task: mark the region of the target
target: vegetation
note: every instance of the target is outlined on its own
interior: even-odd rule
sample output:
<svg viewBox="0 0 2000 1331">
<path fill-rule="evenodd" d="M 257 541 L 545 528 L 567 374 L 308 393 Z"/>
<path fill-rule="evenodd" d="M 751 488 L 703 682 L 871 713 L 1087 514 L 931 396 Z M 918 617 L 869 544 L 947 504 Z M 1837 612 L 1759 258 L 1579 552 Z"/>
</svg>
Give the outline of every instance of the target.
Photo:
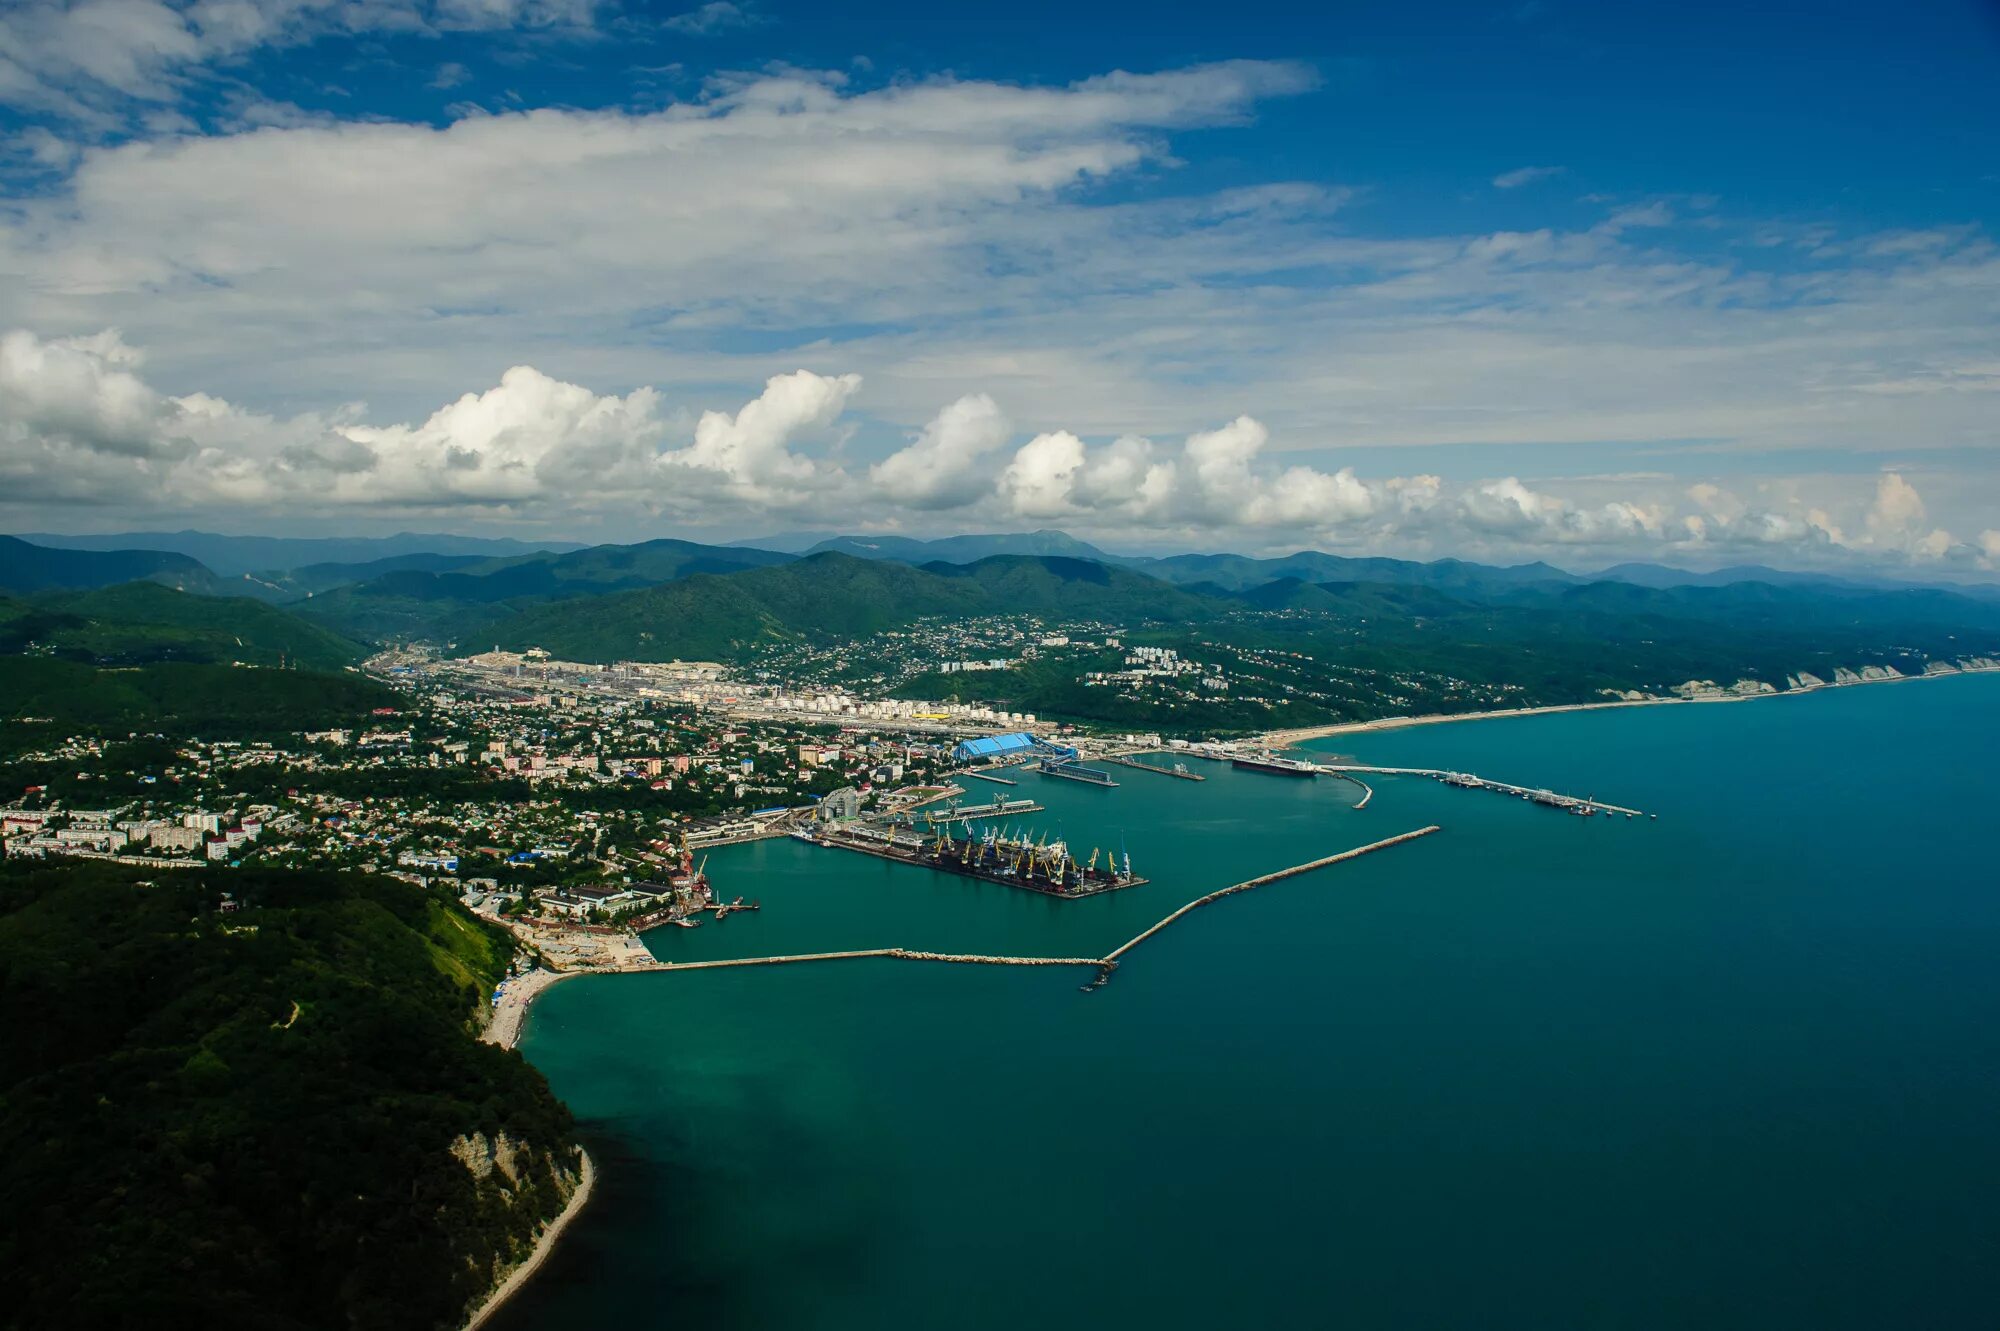
<svg viewBox="0 0 2000 1331">
<path fill-rule="evenodd" d="M 793 557 L 755 549 L 709 546 L 669 538 L 632 545 L 605 545 L 573 551 L 453 562 L 448 566 L 421 567 L 411 562 L 317 596 L 296 606 L 303 613 L 342 632 L 380 640 L 420 637 L 453 642 L 476 635 L 486 627 L 541 604 L 644 588 L 695 575 L 728 573 L 789 562 Z"/>
<path fill-rule="evenodd" d="M 133 665 L 164 661 L 337 669 L 361 659 L 360 644 L 275 607 L 248 598 L 195 595 L 150 582 L 133 582 L 101 589 L 0 602 L 0 652 L 33 650 L 69 659 L 111 665 Z"/>
<path fill-rule="evenodd" d="M 265 738 L 364 722 L 375 708 L 397 706 L 402 700 L 393 690 L 357 675 L 172 663 L 113 669 L 42 657 L 0 656 L 0 723 L 0 751 L 16 749 L 36 740 L 89 732 L 120 735 L 134 731 L 217 740 Z"/>
<path fill-rule="evenodd" d="M 10 1219 L 0 1237 L 11 1325 L 72 1327 L 441 1328 L 454 1326 L 567 1196 L 575 1160 L 571 1118 L 538 1074 L 515 1054 L 476 1041 L 469 1023 L 508 961 L 511 940 L 450 902 L 399 882 L 355 876 L 257 871 L 167 874 L 150 883 L 110 864 L 52 867 L 0 864 L 0 993 L 17 1020 L 0 1051 L 0 1166 Z M 492 1144 L 505 1140 L 503 1169 L 489 1168 Z"/>
<path fill-rule="evenodd" d="M 202 591 L 217 591 L 223 584 L 206 566 L 189 556 L 154 550 L 72 550 L 41 546 L 9 536 L 0 536 L 0 589 L 22 594 L 58 589 L 92 588 L 147 578 L 174 587 Z"/>
</svg>

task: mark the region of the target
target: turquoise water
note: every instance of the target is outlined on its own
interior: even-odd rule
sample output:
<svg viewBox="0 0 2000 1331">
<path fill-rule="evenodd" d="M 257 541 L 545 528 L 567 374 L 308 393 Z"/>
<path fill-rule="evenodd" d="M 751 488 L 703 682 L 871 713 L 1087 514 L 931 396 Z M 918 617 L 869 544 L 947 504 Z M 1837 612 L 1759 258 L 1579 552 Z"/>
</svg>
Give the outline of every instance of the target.
<svg viewBox="0 0 2000 1331">
<path fill-rule="evenodd" d="M 674 959 L 891 945 L 1062 955 L 1101 953 L 1192 896 L 1243 877 L 1435 822 L 1442 834 L 1198 910 L 1134 953 L 1102 992 L 1078 993 L 1084 973 L 874 961 L 594 979 L 557 986 L 536 1007 L 524 1049 L 577 1112 L 606 1174 L 600 1193 L 501 1325 L 518 1329 L 618 1320 L 728 1328 L 1349 1326 L 1354 1327 L 1991 1327 L 2000 1261 L 2000 898 L 1993 869 L 1992 740 L 2000 731 L 2000 677 L 1842 690 L 1748 704 L 1643 709 L 1449 725 L 1344 738 L 1319 746 L 1379 763 L 1455 767 L 1658 811 L 1658 821 L 1581 819 L 1414 779 L 1382 778 L 1366 811 L 1345 782 L 1292 782 L 1203 764 L 1204 784 L 1124 772 L 1114 792 L 1021 776 L 1074 846 L 1125 839 L 1148 887 L 1070 903 L 784 841 L 718 852 L 709 868 L 725 892 L 762 897 L 764 912 L 648 939 Z"/>
</svg>

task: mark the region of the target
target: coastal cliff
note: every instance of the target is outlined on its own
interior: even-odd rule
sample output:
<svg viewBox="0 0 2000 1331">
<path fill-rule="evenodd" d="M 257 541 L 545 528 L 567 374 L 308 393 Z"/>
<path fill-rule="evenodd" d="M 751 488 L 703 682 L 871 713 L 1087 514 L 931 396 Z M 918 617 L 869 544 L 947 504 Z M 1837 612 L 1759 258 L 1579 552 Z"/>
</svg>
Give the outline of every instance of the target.
<svg viewBox="0 0 2000 1331">
<path fill-rule="evenodd" d="M 340 1328 L 344 1331 L 457 1328 L 548 1244 L 553 1226 L 577 1206 L 590 1174 L 567 1111 L 519 1055 L 478 1040 L 478 1019 L 514 945 L 443 897 L 397 882 L 356 875 L 246 871 L 176 874 L 149 881 L 113 865 L 0 864 L 0 993 L 18 1019 L 0 1051 L 0 1175 L 15 1221 L 0 1240 L 12 1325 Z"/>
</svg>

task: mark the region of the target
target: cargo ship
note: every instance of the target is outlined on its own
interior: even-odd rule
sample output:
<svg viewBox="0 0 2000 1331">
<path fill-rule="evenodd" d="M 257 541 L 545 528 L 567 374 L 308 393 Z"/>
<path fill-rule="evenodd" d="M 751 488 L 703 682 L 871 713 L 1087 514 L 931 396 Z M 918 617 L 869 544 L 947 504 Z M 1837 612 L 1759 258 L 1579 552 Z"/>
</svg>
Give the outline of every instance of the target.
<svg viewBox="0 0 2000 1331">
<path fill-rule="evenodd" d="M 1318 774 L 1317 768 L 1310 764 L 1271 755 L 1253 756 L 1231 756 L 1230 762 L 1234 769 L 1298 778 L 1316 778 Z"/>
</svg>

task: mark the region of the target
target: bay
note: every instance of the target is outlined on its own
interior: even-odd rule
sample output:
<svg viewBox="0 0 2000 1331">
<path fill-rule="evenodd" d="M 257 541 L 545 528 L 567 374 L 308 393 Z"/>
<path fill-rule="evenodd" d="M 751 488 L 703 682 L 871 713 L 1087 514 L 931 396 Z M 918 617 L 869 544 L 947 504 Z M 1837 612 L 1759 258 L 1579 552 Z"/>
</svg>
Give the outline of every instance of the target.
<svg viewBox="0 0 2000 1331">
<path fill-rule="evenodd" d="M 1992 739 L 2000 734 L 2000 677 L 1968 677 L 1741 703 L 1572 713 L 1343 736 L 1314 746 L 1377 764 L 1449 767 L 1633 805 L 1658 819 L 1583 819 L 1415 778 L 1382 777 L 1366 810 L 1346 782 L 1285 780 L 1190 760 L 1201 784 L 1123 770 L 1109 792 L 1021 773 L 1019 791 L 1049 806 L 1026 820 L 1083 847 L 1125 845 L 1148 886 L 1070 903 L 782 840 L 718 851 L 708 866 L 723 893 L 761 898 L 762 912 L 647 937 L 668 960 L 889 946 L 1015 954 L 1100 955 L 1191 897 L 1249 876 L 1435 822 L 1441 834 L 1197 910 L 1132 954 L 1103 991 L 1079 993 L 1088 972 L 869 961 L 584 979 L 556 986 L 535 1007 L 523 1049 L 577 1113 L 605 1176 L 546 1268 L 495 1324 L 507 1328 L 673 1320 L 720 1328 L 1282 1325 L 1544 1327 L 1990 1326 L 2000 1245 L 1992 1198 L 2000 1177 L 2000 877 L 1994 871 Z"/>
</svg>

